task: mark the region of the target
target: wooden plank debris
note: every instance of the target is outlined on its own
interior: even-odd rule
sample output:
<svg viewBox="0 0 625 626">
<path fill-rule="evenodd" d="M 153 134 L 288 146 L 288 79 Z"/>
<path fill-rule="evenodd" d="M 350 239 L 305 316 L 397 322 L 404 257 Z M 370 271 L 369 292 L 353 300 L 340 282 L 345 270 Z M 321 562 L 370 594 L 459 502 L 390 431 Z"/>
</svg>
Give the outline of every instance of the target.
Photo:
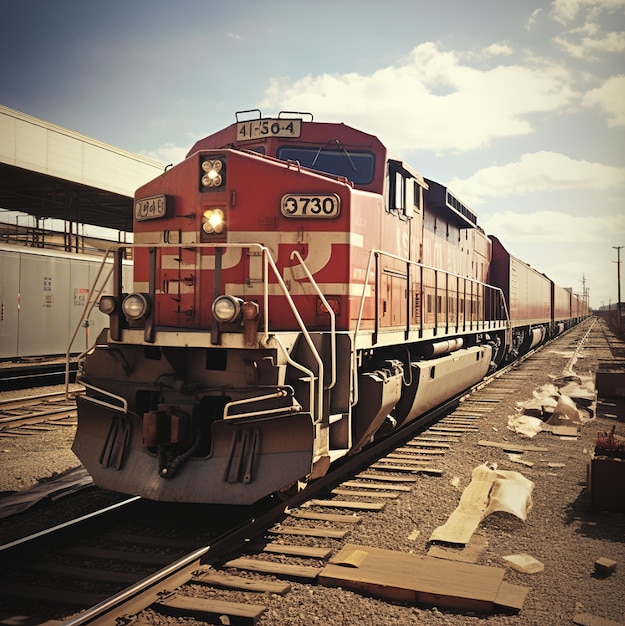
<svg viewBox="0 0 625 626">
<path fill-rule="evenodd" d="M 449 608 L 487 613 L 499 608 L 520 610 L 528 589 L 509 585 L 503 581 L 504 569 L 446 560 L 352 544 L 346 544 L 321 572 L 317 583 L 331 587 L 340 587 L 394 601 L 425 604 Z M 351 558 L 354 553 L 357 558 Z"/>
</svg>

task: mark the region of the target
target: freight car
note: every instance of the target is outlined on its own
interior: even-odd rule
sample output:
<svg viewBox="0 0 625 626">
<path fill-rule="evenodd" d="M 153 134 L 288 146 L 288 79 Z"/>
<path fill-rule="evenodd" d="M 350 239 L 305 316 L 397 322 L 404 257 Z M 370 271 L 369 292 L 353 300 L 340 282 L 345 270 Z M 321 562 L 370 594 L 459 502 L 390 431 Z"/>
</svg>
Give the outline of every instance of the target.
<svg viewBox="0 0 625 626">
<path fill-rule="evenodd" d="M 491 267 L 492 242 L 478 225 L 475 214 L 445 186 L 426 179 L 387 149 L 376 137 L 342 124 L 314 122 L 311 115 L 283 114 L 270 120 L 255 112 L 243 112 L 234 124 L 194 144 L 186 159 L 136 191 L 134 209 L 134 291 L 125 292 L 118 267 L 125 250 L 116 250 L 114 290 L 99 300 L 100 310 L 109 316 L 109 324 L 83 362 L 80 378 L 87 391 L 77 398 L 79 422 L 73 449 L 99 486 L 162 501 L 247 504 L 325 474 L 333 461 L 359 452 L 372 441 L 410 421 L 483 378 L 497 364 L 532 345 L 535 325 L 551 323 L 549 280 L 541 285 L 539 308 L 522 300 L 529 293 L 504 289 L 506 276 Z"/>
<path fill-rule="evenodd" d="M 506 349 L 505 360 L 511 360 L 553 337 L 583 320 L 589 314 L 582 299 L 572 293 L 572 289 L 561 288 L 546 276 L 512 255 L 506 250 L 497 237 L 491 235 L 492 247 L 492 256 L 490 267 L 489 282 L 500 287 L 508 304 L 512 334 L 510 345 Z"/>
<path fill-rule="evenodd" d="M 91 346 L 94 338 L 108 325 L 108 317 L 95 307 L 83 321 L 83 316 L 91 298 L 95 298 L 92 288 L 102 265 L 102 257 L 87 255 L 79 255 L 58 251 L 5 244 L 0 247 L 0 360 L 8 360 L 65 355 L 68 350 L 73 354 L 81 353 Z M 104 281 L 105 273 L 101 273 L 100 288 L 111 290 L 112 279 L 107 286 Z M 126 280 L 132 285 L 131 267 L 126 264 L 125 272 Z M 81 328 L 74 336 L 74 330 L 80 322 Z"/>
</svg>

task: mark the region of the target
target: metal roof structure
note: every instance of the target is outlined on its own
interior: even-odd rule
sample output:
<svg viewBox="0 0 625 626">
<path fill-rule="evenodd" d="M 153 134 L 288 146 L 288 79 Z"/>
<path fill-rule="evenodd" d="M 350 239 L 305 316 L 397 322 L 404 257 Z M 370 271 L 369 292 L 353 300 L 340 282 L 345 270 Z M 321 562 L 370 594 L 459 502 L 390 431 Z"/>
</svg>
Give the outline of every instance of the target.
<svg viewBox="0 0 625 626">
<path fill-rule="evenodd" d="M 13 211 L 20 211 L 39 218 L 49 218 L 131 232 L 133 227 L 133 198 L 135 189 L 164 172 L 165 164 L 122 150 L 56 125 L 40 120 L 4 106 L 0 105 L 0 208 Z"/>
</svg>

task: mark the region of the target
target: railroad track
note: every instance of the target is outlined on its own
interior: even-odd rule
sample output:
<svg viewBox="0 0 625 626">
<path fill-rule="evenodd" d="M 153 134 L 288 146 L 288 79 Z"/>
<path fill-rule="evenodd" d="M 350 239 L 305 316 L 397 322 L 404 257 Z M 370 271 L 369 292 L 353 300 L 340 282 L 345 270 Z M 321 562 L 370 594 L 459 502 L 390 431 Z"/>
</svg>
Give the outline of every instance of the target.
<svg viewBox="0 0 625 626">
<path fill-rule="evenodd" d="M 0 391 L 11 391 L 50 385 L 64 384 L 66 377 L 66 359 L 50 361 L 44 360 L 38 361 L 13 363 L 7 362 L 0 363 Z M 69 382 L 75 382 L 78 366 L 76 359 L 69 362 Z"/>
<path fill-rule="evenodd" d="M 69 626 L 88 624 L 111 624 L 116 619 L 137 613 L 146 608 L 166 614 L 193 616 L 197 619 L 218 619 L 226 615 L 231 623 L 256 623 L 265 607 L 257 603 L 258 591 L 280 594 L 288 593 L 289 583 L 275 582 L 276 576 L 284 580 L 315 581 L 329 556 L 357 524 L 361 515 L 374 515 L 403 494 L 412 490 L 418 474 L 441 475 L 441 458 L 466 435 L 477 431 L 479 417 L 491 411 L 542 365 L 527 357 L 504 373 L 499 373 L 479 385 L 473 391 L 453 400 L 413 431 L 399 433 L 367 451 L 367 459 L 363 456 L 345 461 L 329 476 L 313 484 L 289 501 L 277 503 L 263 511 L 251 511 L 248 520 L 241 520 L 235 531 L 220 534 L 213 532 L 212 538 L 159 569 L 100 601 L 97 606 L 86 607 L 65 623 Z M 230 602 L 219 599 L 211 600 L 193 595 L 194 588 L 235 590 L 248 598 L 242 602 Z M 561 339 L 571 342 L 567 348 L 579 350 L 591 335 L 587 326 L 583 336 L 569 333 Z M 168 543 L 161 537 L 156 544 L 147 542 L 152 550 Z M 2 584 L 0 592 L 5 593 L 9 589 Z M 121 539 L 131 544 L 131 537 L 127 536 Z"/>
<path fill-rule="evenodd" d="M 9 430 L 29 425 L 55 422 L 61 420 L 69 424 L 74 424 L 77 414 L 74 393 L 66 395 L 64 391 L 7 399 L 0 401 L 0 432 L 10 434 L 16 432 Z"/>
</svg>

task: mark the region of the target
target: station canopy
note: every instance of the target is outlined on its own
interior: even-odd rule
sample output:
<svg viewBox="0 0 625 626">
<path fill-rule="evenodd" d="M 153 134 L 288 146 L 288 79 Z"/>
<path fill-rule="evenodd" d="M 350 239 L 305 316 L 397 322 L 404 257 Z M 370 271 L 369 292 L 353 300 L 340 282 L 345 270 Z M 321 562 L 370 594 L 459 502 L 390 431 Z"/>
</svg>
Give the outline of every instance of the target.
<svg viewBox="0 0 625 626">
<path fill-rule="evenodd" d="M 133 227 L 133 198 L 135 190 L 164 171 L 165 164 L 114 147 L 77 133 L 0 105 L 0 209 L 22 212 L 40 218 L 56 219 L 131 232 Z"/>
</svg>

